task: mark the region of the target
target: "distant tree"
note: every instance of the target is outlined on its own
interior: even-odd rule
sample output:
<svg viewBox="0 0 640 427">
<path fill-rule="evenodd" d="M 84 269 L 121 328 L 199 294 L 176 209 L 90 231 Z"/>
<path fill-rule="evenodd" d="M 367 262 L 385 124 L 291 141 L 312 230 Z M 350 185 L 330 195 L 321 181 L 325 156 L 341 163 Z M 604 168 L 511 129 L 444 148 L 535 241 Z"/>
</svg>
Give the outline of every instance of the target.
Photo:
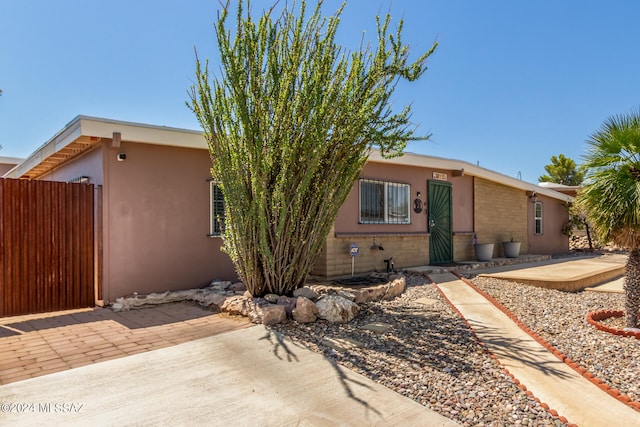
<svg viewBox="0 0 640 427">
<path fill-rule="evenodd" d="M 609 117 L 587 141 L 590 147 L 584 163 L 587 171 L 585 184 L 578 196 L 578 202 L 586 213 L 588 221 L 601 241 L 606 242 L 612 241 L 616 244 L 629 250 L 624 281 L 626 320 L 627 326 L 634 328 L 638 326 L 638 316 L 640 308 L 640 109 L 623 115 Z"/>
<path fill-rule="evenodd" d="M 410 105 L 392 113 L 389 100 L 400 78 L 415 81 L 427 70 L 426 61 L 436 44 L 414 62 L 409 61 L 410 47 L 401 42 L 402 20 L 394 33 L 388 33 L 391 17 L 377 18 L 377 42 L 374 49 L 362 46 L 360 51 L 348 52 L 334 41 L 344 4 L 328 19 L 321 16 L 321 0 L 311 16 L 305 16 L 306 1 L 300 2 L 299 16 L 295 15 L 296 2 L 288 3 L 279 17 L 272 17 L 273 9 L 267 11 L 255 22 L 249 10 L 249 1 L 239 0 L 235 30 L 227 28 L 229 2 L 220 13 L 215 27 L 220 57 L 220 77 L 210 84 L 208 66 L 196 61 L 196 84 L 191 90 L 191 107 L 203 127 L 213 164 L 212 177 L 220 183 L 225 199 L 224 249 L 231 257 L 238 273 L 252 295 L 286 294 L 303 285 L 320 254 L 335 218 L 365 163 L 371 147 L 378 147 L 385 156 L 400 154 L 408 141 L 428 138 L 414 136 L 415 127 L 410 122 Z"/>
<path fill-rule="evenodd" d="M 565 154 L 561 154 L 556 157 L 555 155 L 551 157 L 551 164 L 546 165 L 544 168 L 548 175 L 543 175 L 539 177 L 539 182 L 550 182 L 564 185 L 577 186 L 581 184 L 584 178 L 584 172 L 578 168 L 574 160 L 563 155 Z"/>
</svg>

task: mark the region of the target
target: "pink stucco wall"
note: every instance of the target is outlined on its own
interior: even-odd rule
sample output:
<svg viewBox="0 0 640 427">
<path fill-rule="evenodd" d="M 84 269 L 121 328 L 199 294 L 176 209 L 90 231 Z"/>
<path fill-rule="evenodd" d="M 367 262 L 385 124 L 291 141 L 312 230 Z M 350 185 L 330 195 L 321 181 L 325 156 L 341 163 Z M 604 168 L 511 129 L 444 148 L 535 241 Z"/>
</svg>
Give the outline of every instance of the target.
<svg viewBox="0 0 640 427">
<path fill-rule="evenodd" d="M 213 279 L 231 280 L 237 278 L 233 266 L 228 256 L 220 250 L 222 243 L 221 238 L 207 236 L 209 229 L 209 190 L 210 162 L 209 153 L 204 150 L 131 143 L 123 141 L 120 148 L 109 148 L 105 150 L 104 164 L 105 182 L 103 198 L 104 202 L 104 283 L 105 298 L 110 300 L 132 292 L 147 293 L 191 288 L 206 285 Z M 121 152 L 127 155 L 126 161 L 118 161 L 116 155 Z"/>
<path fill-rule="evenodd" d="M 453 184 L 452 194 L 453 202 L 453 232 L 469 232 L 473 230 L 473 178 L 469 176 L 457 177 L 452 177 L 450 170 L 437 170 L 425 168 L 370 162 L 365 167 L 359 177 L 364 178 L 410 184 L 410 200 L 415 199 L 417 191 L 421 193 L 421 198 L 426 208 L 427 202 L 427 181 L 433 177 L 433 172 L 447 173 L 449 181 Z M 357 180 L 337 217 L 335 227 L 335 234 L 348 233 L 427 233 L 427 211 L 425 208 L 419 215 L 410 209 L 410 224 L 359 224 L 359 185 Z"/>
<path fill-rule="evenodd" d="M 562 229 L 569 219 L 567 209 L 562 201 L 539 195 L 538 200 L 543 203 L 543 233 L 539 235 L 535 235 L 534 203 L 528 203 L 528 252 L 536 254 L 556 254 L 569 251 L 569 237 L 561 233 Z"/>
</svg>

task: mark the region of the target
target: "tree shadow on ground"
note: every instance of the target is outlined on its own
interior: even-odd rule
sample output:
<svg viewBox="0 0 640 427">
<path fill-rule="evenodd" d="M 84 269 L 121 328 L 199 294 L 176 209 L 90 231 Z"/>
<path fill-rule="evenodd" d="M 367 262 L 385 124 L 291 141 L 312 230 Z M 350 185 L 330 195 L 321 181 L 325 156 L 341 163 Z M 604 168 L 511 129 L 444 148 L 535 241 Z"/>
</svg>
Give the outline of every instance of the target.
<svg viewBox="0 0 640 427">
<path fill-rule="evenodd" d="M 371 411 L 377 415 L 381 415 L 381 413 L 370 405 L 367 401 L 358 397 L 357 392 L 354 388 L 359 387 L 368 389 L 372 389 L 367 383 L 359 381 L 351 376 L 345 374 L 345 368 L 340 366 L 336 361 L 329 358 L 324 358 L 334 370 L 337 379 L 342 386 L 344 392 L 348 398 L 363 406 L 367 411 Z M 260 340 L 265 340 L 270 342 L 272 346 L 272 352 L 279 360 L 285 360 L 281 354 L 284 352 L 287 362 L 301 362 L 294 349 L 297 348 L 304 351 L 309 351 L 309 349 L 300 344 L 293 341 L 283 334 L 274 330 L 268 329 L 265 334 Z"/>
<path fill-rule="evenodd" d="M 394 305 L 385 308 L 385 302 L 375 302 L 362 305 L 362 310 L 359 316 L 348 324 L 334 324 L 319 320 L 320 326 L 304 326 L 290 323 L 285 327 L 273 326 L 277 330 L 292 336 L 307 347 L 318 349 L 338 372 L 344 388 L 350 396 L 354 396 L 347 381 L 341 373 L 339 363 L 381 384 L 391 388 L 414 400 L 424 402 L 436 385 L 426 381 L 417 385 L 427 390 L 420 396 L 402 382 L 413 381 L 407 378 L 421 378 L 421 372 L 432 371 L 425 377 L 442 379 L 440 387 L 445 388 L 479 377 L 485 377 L 477 382 L 478 391 L 488 391 L 495 381 L 509 383 L 513 394 L 524 393 L 499 363 L 492 359 L 486 346 L 500 346 L 520 349 L 517 361 L 540 371 L 544 375 L 563 378 L 568 375 L 552 363 L 540 362 L 538 349 L 525 346 L 522 340 L 500 335 L 499 329 L 488 326 L 482 328 L 484 347 L 478 337 L 465 321 L 449 310 L 443 310 L 442 306 L 435 308 L 411 301 L 402 306 Z M 331 348 L 324 343 L 322 338 L 345 339 L 362 342 L 363 346 L 340 349 Z M 378 333 L 362 327 L 374 322 L 392 325 L 386 332 Z M 458 398 L 451 389 L 438 392 L 449 393 L 452 399 Z M 469 357 L 476 352 L 480 357 Z M 487 369 L 488 363 L 494 369 Z"/>
</svg>

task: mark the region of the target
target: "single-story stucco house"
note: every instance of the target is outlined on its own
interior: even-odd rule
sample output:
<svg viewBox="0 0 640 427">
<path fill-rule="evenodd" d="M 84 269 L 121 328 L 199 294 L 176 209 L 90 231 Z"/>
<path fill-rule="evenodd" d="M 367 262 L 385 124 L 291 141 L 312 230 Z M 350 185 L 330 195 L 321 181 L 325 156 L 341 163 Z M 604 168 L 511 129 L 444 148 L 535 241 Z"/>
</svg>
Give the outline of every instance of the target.
<svg viewBox="0 0 640 427">
<path fill-rule="evenodd" d="M 96 186 L 96 226 L 100 241 L 101 289 L 104 303 L 137 292 L 141 294 L 199 287 L 209 284 L 213 279 L 232 280 L 237 277 L 229 257 L 221 250 L 220 226 L 216 221 L 224 199 L 210 176 L 210 156 L 202 132 L 83 116 L 78 116 L 32 154 L 4 174 L 6 178 L 88 183 Z M 385 269 L 390 258 L 396 269 L 429 264 L 443 264 L 474 259 L 473 240 L 496 243 L 494 257 L 503 256 L 500 242 L 512 239 L 521 241 L 521 254 L 554 254 L 568 251 L 568 237 L 562 234 L 562 226 L 569 220 L 565 205 L 572 197 L 462 161 L 412 154 L 386 160 L 374 151 L 342 208 L 326 241 L 325 249 L 311 274 L 328 277 L 357 273 Z M 351 249 L 357 246 L 359 253 L 352 261 Z"/>
</svg>

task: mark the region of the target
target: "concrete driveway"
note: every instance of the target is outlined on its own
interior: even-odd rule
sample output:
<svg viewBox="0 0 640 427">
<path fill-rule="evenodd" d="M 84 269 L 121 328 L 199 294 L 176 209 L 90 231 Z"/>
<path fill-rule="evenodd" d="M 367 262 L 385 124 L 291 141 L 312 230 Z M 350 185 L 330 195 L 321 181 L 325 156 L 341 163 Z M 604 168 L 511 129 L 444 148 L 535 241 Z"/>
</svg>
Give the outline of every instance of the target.
<svg viewBox="0 0 640 427">
<path fill-rule="evenodd" d="M 3 426 L 24 425 L 107 425 L 272 426 L 407 426 L 452 426 L 456 423 L 358 374 L 334 364 L 322 356 L 279 336 L 259 325 L 182 344 L 0 386 L 0 422 Z"/>
</svg>

